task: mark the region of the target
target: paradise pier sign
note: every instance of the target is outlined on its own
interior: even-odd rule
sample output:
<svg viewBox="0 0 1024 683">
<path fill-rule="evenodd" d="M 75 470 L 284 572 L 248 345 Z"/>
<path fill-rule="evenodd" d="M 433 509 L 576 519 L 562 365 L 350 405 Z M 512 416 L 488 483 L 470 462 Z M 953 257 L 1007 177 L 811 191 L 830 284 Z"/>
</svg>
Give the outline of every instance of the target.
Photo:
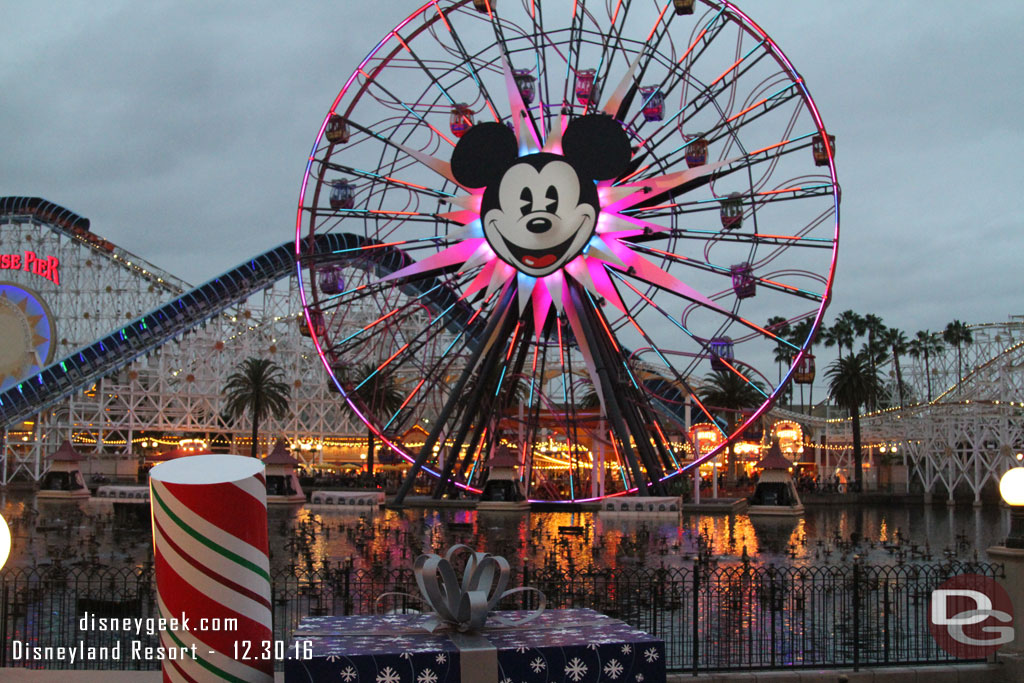
<svg viewBox="0 0 1024 683">
<path fill-rule="evenodd" d="M 59 261 L 56 257 L 50 256 L 41 257 L 31 251 L 25 251 L 21 254 L 0 254 L 0 270 L 22 270 L 47 279 L 56 285 L 60 285 L 59 268 Z"/>
</svg>

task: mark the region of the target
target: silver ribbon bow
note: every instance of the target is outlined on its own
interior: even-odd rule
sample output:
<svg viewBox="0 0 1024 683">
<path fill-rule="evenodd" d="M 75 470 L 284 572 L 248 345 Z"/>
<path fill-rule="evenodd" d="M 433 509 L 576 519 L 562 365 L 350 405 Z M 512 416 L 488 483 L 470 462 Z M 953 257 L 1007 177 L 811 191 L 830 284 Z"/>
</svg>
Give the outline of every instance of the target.
<svg viewBox="0 0 1024 683">
<path fill-rule="evenodd" d="M 507 596 L 526 591 L 536 591 L 540 596 L 539 607 L 523 619 L 510 619 L 492 614 L 493 621 L 506 626 L 519 626 L 535 620 L 545 609 L 546 597 L 540 590 L 530 587 L 522 587 L 506 590 L 511 573 L 509 564 L 505 558 L 475 551 L 464 544 L 457 544 L 448 549 L 444 557 L 434 554 L 422 554 L 415 560 L 414 573 L 422 598 L 435 615 L 428 619 L 425 626 L 430 633 L 443 625 L 461 632 L 475 632 L 480 630 L 497 604 Z M 452 564 L 453 555 L 462 550 L 470 552 L 460 583 Z"/>
</svg>

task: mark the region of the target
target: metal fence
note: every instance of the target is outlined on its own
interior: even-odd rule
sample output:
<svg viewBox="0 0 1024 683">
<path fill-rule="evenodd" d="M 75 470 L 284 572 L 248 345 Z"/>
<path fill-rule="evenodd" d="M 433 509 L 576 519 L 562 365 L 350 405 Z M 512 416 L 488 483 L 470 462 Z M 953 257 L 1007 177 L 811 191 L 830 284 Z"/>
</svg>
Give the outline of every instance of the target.
<svg viewBox="0 0 1024 683">
<path fill-rule="evenodd" d="M 930 634 L 927 613 L 931 591 L 948 578 L 966 572 L 1001 578 L 1002 565 L 950 562 L 920 565 L 874 566 L 855 563 L 837 566 L 797 567 L 760 566 L 746 563 L 725 567 L 703 565 L 682 569 L 623 568 L 595 571 L 517 568 L 511 584 L 533 586 L 546 594 L 548 608 L 590 607 L 660 637 L 665 640 L 668 670 L 693 672 L 804 667 L 849 667 L 950 662 L 955 659 L 939 648 Z M 99 630 L 81 619 L 86 612 L 100 618 L 156 618 L 155 583 L 151 566 L 122 569 L 54 566 L 4 571 L 0 588 L 0 666 L 23 666 L 32 668 L 157 669 L 158 659 L 130 656 L 132 648 L 158 647 L 158 634 Z M 315 571 L 299 569 L 274 573 L 272 584 L 275 638 L 287 642 L 303 616 L 366 614 L 382 609 L 419 608 L 417 601 L 393 596 L 385 606 L 376 599 L 385 592 L 417 593 L 411 569 L 354 569 L 343 565 Z M 111 648 L 120 642 L 121 656 L 71 663 L 66 655 L 39 659 L 13 658 L 28 647 L 77 647 Z M 525 592 L 503 607 L 535 608 L 536 594 Z"/>
</svg>

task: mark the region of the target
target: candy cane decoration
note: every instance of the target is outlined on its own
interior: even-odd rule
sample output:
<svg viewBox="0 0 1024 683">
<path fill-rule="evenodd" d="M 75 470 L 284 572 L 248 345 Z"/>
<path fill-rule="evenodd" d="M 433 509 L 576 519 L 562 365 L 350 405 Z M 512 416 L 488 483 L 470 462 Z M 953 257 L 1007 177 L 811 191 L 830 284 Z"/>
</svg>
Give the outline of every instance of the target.
<svg viewBox="0 0 1024 683">
<path fill-rule="evenodd" d="M 232 455 L 203 455 L 186 457 L 156 465 L 150 475 L 157 595 L 160 612 L 170 628 L 159 633 L 165 656 L 162 667 L 164 682 L 221 681 L 273 683 L 273 658 L 263 659 L 262 644 L 273 640 L 264 464 L 254 458 Z M 166 653 L 173 651 L 180 655 L 172 660 Z"/>
</svg>

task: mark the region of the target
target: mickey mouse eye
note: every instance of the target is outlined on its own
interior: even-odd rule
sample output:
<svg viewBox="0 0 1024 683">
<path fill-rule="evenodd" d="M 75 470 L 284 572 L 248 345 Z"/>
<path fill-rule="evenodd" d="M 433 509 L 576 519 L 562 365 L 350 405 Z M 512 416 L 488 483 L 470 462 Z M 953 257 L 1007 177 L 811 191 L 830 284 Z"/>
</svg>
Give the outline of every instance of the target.
<svg viewBox="0 0 1024 683">
<path fill-rule="evenodd" d="M 553 213 L 557 213 L 558 205 L 558 190 L 553 186 L 549 186 L 544 197 L 550 201 L 546 207 L 546 211 Z"/>
<path fill-rule="evenodd" d="M 525 203 L 521 207 L 521 212 L 523 216 L 528 215 L 532 209 L 533 199 L 531 190 L 527 187 L 524 187 L 521 194 L 520 200 Z"/>
</svg>

